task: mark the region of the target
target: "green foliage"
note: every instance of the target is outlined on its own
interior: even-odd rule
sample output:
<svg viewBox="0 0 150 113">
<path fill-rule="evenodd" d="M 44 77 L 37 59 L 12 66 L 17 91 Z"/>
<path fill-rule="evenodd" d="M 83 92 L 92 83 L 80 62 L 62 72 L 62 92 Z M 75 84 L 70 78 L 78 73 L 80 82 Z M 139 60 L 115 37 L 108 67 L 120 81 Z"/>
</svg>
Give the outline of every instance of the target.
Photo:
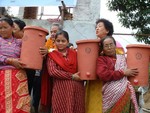
<svg viewBox="0 0 150 113">
<path fill-rule="evenodd" d="M 113 11 L 117 11 L 118 13 L 119 20 L 122 25 L 127 28 L 134 29 L 132 30 L 137 30 L 137 33 L 135 34 L 140 34 L 136 36 L 137 41 L 141 42 L 142 41 L 146 43 L 146 44 L 150 44 L 150 0 L 108 0 L 107 7 L 108 5 L 109 10 Z M 144 35 L 141 35 L 142 34 Z"/>
</svg>

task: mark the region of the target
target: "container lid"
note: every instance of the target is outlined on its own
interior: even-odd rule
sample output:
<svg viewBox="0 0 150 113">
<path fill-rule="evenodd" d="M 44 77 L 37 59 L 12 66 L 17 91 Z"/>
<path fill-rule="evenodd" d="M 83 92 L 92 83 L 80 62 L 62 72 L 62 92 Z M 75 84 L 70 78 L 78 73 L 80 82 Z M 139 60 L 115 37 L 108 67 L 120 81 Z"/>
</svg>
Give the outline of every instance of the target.
<svg viewBox="0 0 150 113">
<path fill-rule="evenodd" d="M 28 26 L 24 27 L 24 30 L 29 29 L 33 29 L 40 30 L 46 32 L 47 36 L 49 33 L 50 32 L 46 29 L 39 26 Z"/>
<path fill-rule="evenodd" d="M 141 47 L 139 48 L 146 48 L 150 49 L 150 45 L 142 44 L 129 44 L 129 46 L 128 44 L 126 48 L 131 48 L 132 47 L 137 48 Z"/>
<path fill-rule="evenodd" d="M 76 44 L 85 43 L 98 42 L 100 42 L 100 39 L 83 39 L 85 40 L 80 40 L 76 41 Z"/>
</svg>

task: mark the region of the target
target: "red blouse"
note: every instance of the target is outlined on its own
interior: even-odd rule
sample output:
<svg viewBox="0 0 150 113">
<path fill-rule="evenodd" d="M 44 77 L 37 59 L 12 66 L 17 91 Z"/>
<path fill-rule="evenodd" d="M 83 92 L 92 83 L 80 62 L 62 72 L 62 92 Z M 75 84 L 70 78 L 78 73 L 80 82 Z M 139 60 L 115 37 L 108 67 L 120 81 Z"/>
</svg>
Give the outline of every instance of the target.
<svg viewBox="0 0 150 113">
<path fill-rule="evenodd" d="M 99 56 L 98 60 L 97 61 L 97 67 L 96 71 L 97 75 L 101 80 L 105 82 L 118 80 L 124 77 L 124 74 L 122 70 L 115 70 L 115 67 L 116 59 L 111 57 L 105 56 Z"/>
</svg>

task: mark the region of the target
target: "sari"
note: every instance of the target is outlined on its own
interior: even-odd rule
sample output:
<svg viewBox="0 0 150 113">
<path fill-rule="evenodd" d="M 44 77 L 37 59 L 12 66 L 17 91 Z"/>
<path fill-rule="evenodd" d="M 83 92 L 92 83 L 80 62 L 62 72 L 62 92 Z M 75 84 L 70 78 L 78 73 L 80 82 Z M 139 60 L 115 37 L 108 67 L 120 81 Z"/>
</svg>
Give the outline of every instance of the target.
<svg viewBox="0 0 150 113">
<path fill-rule="evenodd" d="M 136 98 L 134 89 L 130 82 L 127 79 L 127 77 L 124 77 L 118 80 L 113 81 L 105 82 L 102 88 L 103 102 L 103 113 L 132 113 L 130 112 L 138 113 L 138 106 Z M 115 69 L 116 71 L 123 70 L 125 69 L 127 65 L 126 64 L 126 60 L 124 55 L 117 55 L 117 61 L 116 59 Z M 131 105 L 132 104 L 134 109 L 130 109 Z M 108 58 L 108 60 L 111 58 L 106 57 L 107 60 Z"/>
<path fill-rule="evenodd" d="M 1 93 L 0 94 L 0 113 L 29 113 L 30 111 L 30 97 L 28 93 L 27 79 L 26 74 L 24 70 L 10 69 L 2 70 L 0 70 L 0 78 L 1 82 L 0 89 Z"/>
<path fill-rule="evenodd" d="M 103 86 L 104 84 L 101 79 L 99 79 L 95 80 L 87 81 L 86 86 L 86 113 L 102 113 L 104 108 L 102 108 L 104 100 L 103 102 L 103 99 L 102 90 L 104 90 Z M 126 106 L 128 107 L 126 109 L 129 109 L 130 104 L 131 102 L 130 103 L 131 91 L 132 93 L 132 98 L 134 98 L 135 107 L 138 112 L 137 104 L 134 94 L 134 90 L 132 86 L 131 86 L 129 82 L 128 83 L 128 87 L 125 88 L 127 88 L 124 93 L 123 95 L 122 93 L 122 98 L 119 99 L 121 100 L 117 102 L 116 105 L 112 106 L 115 108 L 113 109 L 121 108 L 117 106 L 123 106 L 121 109 L 121 111 L 124 106 L 124 110 L 125 108 L 125 104 L 120 105 L 122 100 L 126 100 L 124 98 L 128 97 L 128 101 L 126 98 L 127 103 L 128 102 Z M 125 61 L 124 52 L 123 48 L 118 48 L 117 46 L 116 51 L 116 53 L 117 55 L 122 57 L 124 60 L 121 61 Z M 119 111 L 120 112 L 115 111 L 110 108 L 109 107 L 109 111 L 108 109 L 107 112 L 106 111 L 105 109 L 105 112 L 107 113 L 123 113 L 124 112 Z M 124 79 L 127 81 L 127 78 Z M 125 112 L 124 113 L 128 113 L 129 112 Z M 126 64 L 123 65 L 126 66 Z"/>
<path fill-rule="evenodd" d="M 86 86 L 86 95 L 85 99 L 86 107 L 86 113 L 102 113 L 102 90 L 103 84 L 101 80 L 99 79 L 95 80 L 87 81 Z M 116 54 L 124 54 L 124 52 L 123 48 L 118 48 L 117 46 L 116 50 Z"/>
</svg>

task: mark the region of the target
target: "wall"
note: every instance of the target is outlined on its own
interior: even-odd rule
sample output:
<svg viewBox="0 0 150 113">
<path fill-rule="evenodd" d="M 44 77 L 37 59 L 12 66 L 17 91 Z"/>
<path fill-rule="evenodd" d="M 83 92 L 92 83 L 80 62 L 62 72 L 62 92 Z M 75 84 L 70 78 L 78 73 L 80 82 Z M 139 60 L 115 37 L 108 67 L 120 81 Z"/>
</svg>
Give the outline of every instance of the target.
<svg viewBox="0 0 150 113">
<path fill-rule="evenodd" d="M 74 44 L 76 47 L 76 41 L 82 39 L 87 39 L 96 38 L 95 31 L 95 22 L 100 16 L 100 0 L 79 0 L 77 1 L 77 5 L 73 10 L 73 20 L 65 20 L 64 23 L 64 27 L 63 25 L 64 30 L 68 31 L 70 38 L 70 42 Z M 47 20 L 36 20 L 32 19 L 34 20 L 25 20 L 26 24 L 29 25 L 33 25 L 40 26 L 49 30 L 52 23 L 53 22 L 51 22 Z"/>
</svg>

